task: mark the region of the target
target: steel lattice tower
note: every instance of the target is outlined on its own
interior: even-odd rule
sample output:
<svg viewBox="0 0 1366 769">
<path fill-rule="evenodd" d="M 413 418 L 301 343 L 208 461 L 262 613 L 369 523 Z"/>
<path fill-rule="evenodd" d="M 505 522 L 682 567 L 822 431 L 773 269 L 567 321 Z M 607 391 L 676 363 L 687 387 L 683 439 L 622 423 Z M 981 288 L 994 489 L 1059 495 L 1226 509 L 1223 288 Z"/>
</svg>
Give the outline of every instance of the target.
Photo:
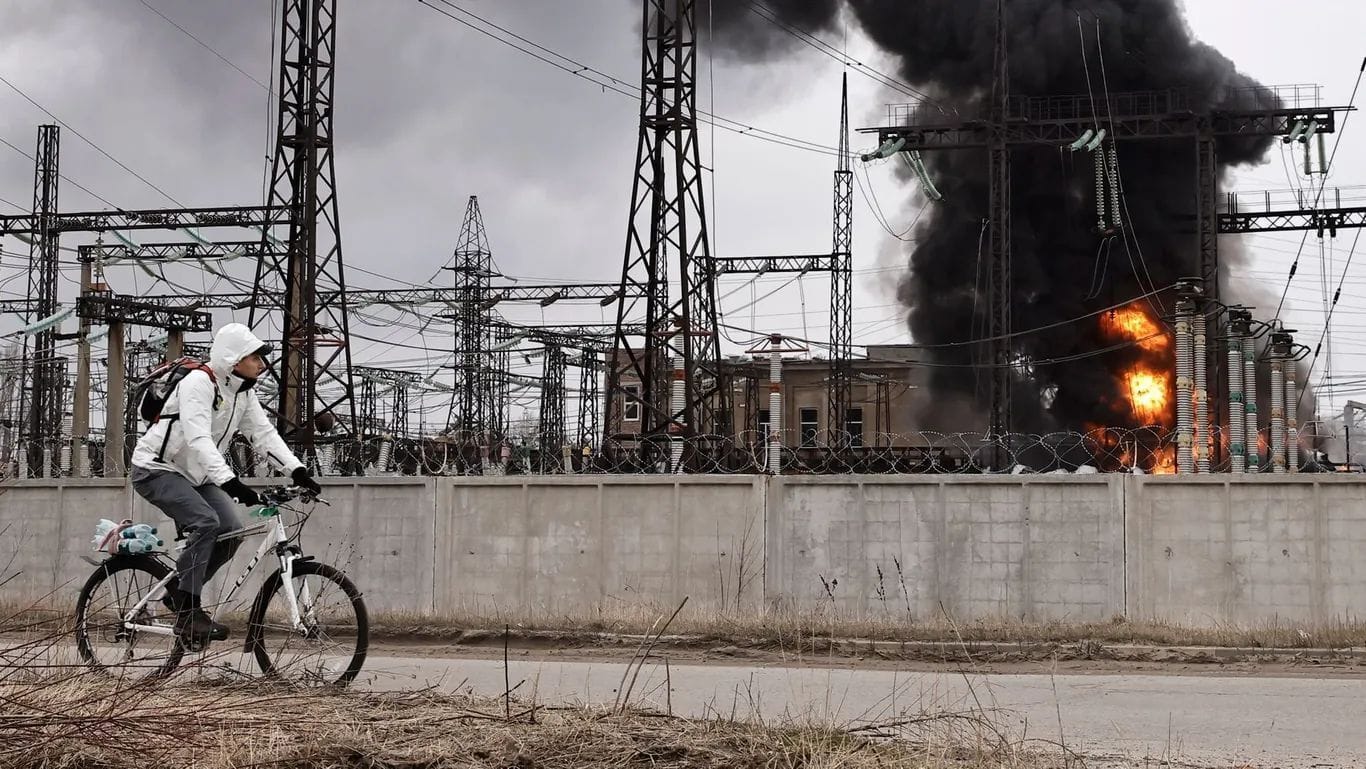
<svg viewBox="0 0 1366 769">
<path fill-rule="evenodd" d="M 600 359 L 598 353 L 585 351 L 580 358 L 580 388 L 577 441 L 582 445 L 590 445 L 600 433 L 599 417 L 600 397 L 599 369 Z"/>
<path fill-rule="evenodd" d="M 830 434 L 837 437 L 842 444 L 848 444 L 847 416 L 851 401 L 852 359 L 851 343 L 852 303 L 852 253 L 853 181 L 849 143 L 847 73 L 843 77 L 842 89 L 838 168 L 834 173 L 834 217 L 831 282 L 830 371 L 828 416 Z"/>
<path fill-rule="evenodd" d="M 41 125 L 39 129 L 35 158 L 33 213 L 39 229 L 30 245 L 29 297 L 37 302 L 28 319 L 30 323 L 52 316 L 57 312 L 57 290 L 59 234 L 54 231 L 58 206 L 60 131 L 57 125 Z M 27 409 L 20 412 L 25 414 L 29 472 L 40 474 L 45 445 L 55 448 L 61 429 L 61 387 L 55 345 L 56 328 L 45 328 L 34 335 L 32 355 L 25 358 L 32 362 L 26 393 Z"/>
<path fill-rule="evenodd" d="M 489 352 L 490 320 L 487 305 L 493 271 L 492 256 L 477 196 L 470 196 L 453 260 L 456 294 L 459 303 L 455 326 L 455 351 L 459 380 L 453 398 L 454 404 L 449 427 L 460 429 L 466 438 L 476 438 L 496 430 L 490 419 L 496 411 L 490 395 L 492 388 L 487 357 Z"/>
<path fill-rule="evenodd" d="M 714 267 L 707 232 L 696 115 L 696 0 L 643 0 L 643 46 L 638 147 L 621 286 L 623 297 L 644 295 L 646 336 L 637 344 L 624 331 L 640 300 L 618 301 L 617 327 L 608 366 L 606 431 L 619 430 L 624 373 L 640 384 L 642 407 L 642 435 L 677 431 L 704 433 L 718 430 L 717 417 L 727 412 L 720 374 Z M 673 356 L 683 356 L 686 398 L 682 411 L 671 409 L 667 377 Z M 680 294 L 671 303 L 667 270 L 677 265 Z"/>
<path fill-rule="evenodd" d="M 287 249 L 268 248 L 271 227 L 264 228 L 262 259 L 258 263 L 249 323 L 256 328 L 272 311 L 281 314 L 279 363 L 277 372 L 279 399 L 275 417 L 283 438 L 308 454 L 313 449 L 319 428 L 314 415 L 331 414 L 348 438 L 357 436 L 348 318 L 335 177 L 332 119 L 335 78 L 336 0 L 284 0 L 278 92 L 278 125 L 268 204 L 289 207 L 288 221 L 280 214 L 272 214 L 272 225 L 288 224 Z"/>
<path fill-rule="evenodd" d="M 1006 461 L 1008 436 L 1011 431 L 1011 317 L 1012 313 L 1011 196 L 1011 158 L 1007 145 L 1006 126 L 1009 92 L 1005 5 L 1004 0 L 997 0 L 997 10 L 990 127 L 988 131 L 988 145 L 990 233 L 987 337 L 989 341 L 991 374 L 990 433 L 997 442 L 994 466 L 1001 469 Z"/>
<path fill-rule="evenodd" d="M 566 427 L 565 418 L 567 356 L 562 348 L 557 346 L 546 346 L 545 351 L 541 400 L 538 429 L 540 442 L 542 468 L 559 468 Z"/>
</svg>

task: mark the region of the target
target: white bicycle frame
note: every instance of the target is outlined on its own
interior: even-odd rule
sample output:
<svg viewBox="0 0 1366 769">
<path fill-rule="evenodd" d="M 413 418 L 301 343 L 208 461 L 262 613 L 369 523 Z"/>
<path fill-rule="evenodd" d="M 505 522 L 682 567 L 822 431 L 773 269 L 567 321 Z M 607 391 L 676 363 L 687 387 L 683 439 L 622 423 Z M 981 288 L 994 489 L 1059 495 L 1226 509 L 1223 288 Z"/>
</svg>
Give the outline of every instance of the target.
<svg viewBox="0 0 1366 769">
<path fill-rule="evenodd" d="M 265 536 L 255 553 L 222 601 L 225 605 L 249 577 L 256 566 L 270 549 L 278 548 L 288 542 L 288 537 L 277 507 L 273 523 L 264 522 L 222 534 L 216 540 L 243 539 L 255 533 L 273 531 L 274 536 Z M 284 591 L 289 610 L 292 630 L 303 632 L 305 628 L 300 606 L 312 621 L 314 606 L 306 583 L 297 595 L 292 580 L 294 563 L 302 556 L 290 550 L 282 550 L 278 557 L 282 574 Z M 170 573 L 155 585 L 131 607 L 122 619 L 122 628 L 160 635 L 175 635 L 174 626 L 167 624 L 145 624 L 134 621 L 143 608 L 153 601 L 159 601 L 164 595 L 166 585 L 180 573 L 173 568 Z"/>
</svg>

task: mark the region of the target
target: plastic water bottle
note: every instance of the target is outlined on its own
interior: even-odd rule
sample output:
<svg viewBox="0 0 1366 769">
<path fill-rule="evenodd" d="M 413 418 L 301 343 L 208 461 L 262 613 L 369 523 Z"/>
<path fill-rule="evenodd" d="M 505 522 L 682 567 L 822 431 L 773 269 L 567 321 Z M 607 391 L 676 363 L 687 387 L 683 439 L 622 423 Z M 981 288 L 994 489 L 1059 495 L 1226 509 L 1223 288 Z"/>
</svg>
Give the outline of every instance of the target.
<svg viewBox="0 0 1366 769">
<path fill-rule="evenodd" d="M 140 539 L 121 539 L 118 545 L 118 552 L 123 555 L 136 555 L 150 552 L 154 550 L 155 546 L 146 540 Z"/>
<path fill-rule="evenodd" d="M 154 539 L 157 532 L 156 528 L 144 523 L 139 523 L 125 529 L 121 532 L 121 536 L 126 539 L 144 539 L 150 537 Z"/>
</svg>

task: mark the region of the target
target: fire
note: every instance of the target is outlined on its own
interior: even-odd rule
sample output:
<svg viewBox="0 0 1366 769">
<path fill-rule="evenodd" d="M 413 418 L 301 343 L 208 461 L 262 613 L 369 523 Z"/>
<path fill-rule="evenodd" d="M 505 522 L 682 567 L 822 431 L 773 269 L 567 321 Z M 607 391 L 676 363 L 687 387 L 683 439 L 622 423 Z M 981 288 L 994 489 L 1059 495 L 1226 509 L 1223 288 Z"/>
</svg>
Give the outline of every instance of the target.
<svg viewBox="0 0 1366 769">
<path fill-rule="evenodd" d="M 1138 303 L 1134 303 L 1106 315 L 1107 330 L 1112 337 L 1123 340 L 1137 341 L 1139 349 L 1150 352 L 1164 351 L 1170 348 L 1171 340 L 1148 315 L 1144 306 Z"/>
<path fill-rule="evenodd" d="M 1102 316 L 1102 325 L 1107 336 L 1117 342 L 1135 342 L 1143 357 L 1122 374 L 1127 400 L 1136 425 L 1170 425 L 1173 420 L 1170 408 L 1174 383 L 1170 353 L 1172 340 L 1149 313 L 1150 308 L 1142 302 L 1135 302 Z"/>
<path fill-rule="evenodd" d="M 1129 414 L 1129 427 L 1163 427 L 1169 430 L 1174 424 L 1175 379 L 1172 352 L 1173 340 L 1144 301 L 1137 301 L 1100 316 L 1101 334 L 1116 345 L 1130 344 L 1122 354 L 1131 361 L 1118 375 L 1117 388 L 1122 395 Z M 1170 473 L 1175 471 L 1175 446 L 1164 445 L 1163 430 L 1149 432 L 1137 431 L 1121 446 L 1111 449 L 1113 458 L 1123 467 L 1140 467 L 1153 473 Z"/>
<path fill-rule="evenodd" d="M 1125 382 L 1128 392 L 1128 399 L 1132 410 L 1141 425 L 1158 425 L 1168 421 L 1168 390 L 1172 380 L 1168 372 L 1136 367 L 1125 372 Z"/>
</svg>

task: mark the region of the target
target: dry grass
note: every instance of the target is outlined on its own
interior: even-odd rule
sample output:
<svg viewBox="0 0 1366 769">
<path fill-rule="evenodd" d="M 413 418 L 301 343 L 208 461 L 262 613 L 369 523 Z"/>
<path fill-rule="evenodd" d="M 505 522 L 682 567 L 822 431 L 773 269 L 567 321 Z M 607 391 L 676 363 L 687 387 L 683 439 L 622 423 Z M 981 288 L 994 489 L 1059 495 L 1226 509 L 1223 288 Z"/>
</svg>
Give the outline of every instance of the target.
<svg viewBox="0 0 1366 769">
<path fill-rule="evenodd" d="M 1366 647 L 1366 623 L 1343 620 L 1317 626 L 1273 620 L 1252 627 L 1217 623 L 1201 627 L 1170 623 L 1129 621 L 1120 616 L 1106 622 L 1026 622 L 1009 619 L 979 620 L 959 623 L 942 616 L 918 622 L 895 616 L 850 617 L 831 610 L 799 611 L 788 610 L 720 611 L 702 609 L 685 611 L 674 621 L 663 645 L 705 645 L 728 644 L 756 647 L 829 649 L 832 640 L 859 639 L 896 642 L 929 642 L 953 644 L 1074 644 L 1088 642 L 1111 645 L 1283 648 L 1288 649 Z M 376 637 L 471 641 L 487 635 L 501 637 L 505 624 L 524 633 L 562 634 L 565 642 L 593 642 L 603 637 L 642 635 L 671 610 L 665 606 L 620 604 L 588 614 L 511 614 L 475 611 L 438 616 L 391 612 L 372 616 L 372 632 Z"/>
<path fill-rule="evenodd" d="M 597 709 L 523 709 L 507 719 L 500 704 L 430 693 L 378 694 L 273 690 L 260 685 L 121 687 L 115 681 L 82 679 L 0 684 L 0 722 L 10 737 L 0 744 L 0 766 L 5 769 L 98 767 L 140 769 L 150 766 L 241 767 L 513 767 L 850 767 L 920 767 L 930 769 L 1063 766 L 1060 756 L 1055 762 L 979 739 L 966 750 L 934 734 L 942 723 L 932 719 L 858 730 L 801 726 L 774 727 L 720 719 L 692 720 L 640 713 L 612 714 Z"/>
</svg>

